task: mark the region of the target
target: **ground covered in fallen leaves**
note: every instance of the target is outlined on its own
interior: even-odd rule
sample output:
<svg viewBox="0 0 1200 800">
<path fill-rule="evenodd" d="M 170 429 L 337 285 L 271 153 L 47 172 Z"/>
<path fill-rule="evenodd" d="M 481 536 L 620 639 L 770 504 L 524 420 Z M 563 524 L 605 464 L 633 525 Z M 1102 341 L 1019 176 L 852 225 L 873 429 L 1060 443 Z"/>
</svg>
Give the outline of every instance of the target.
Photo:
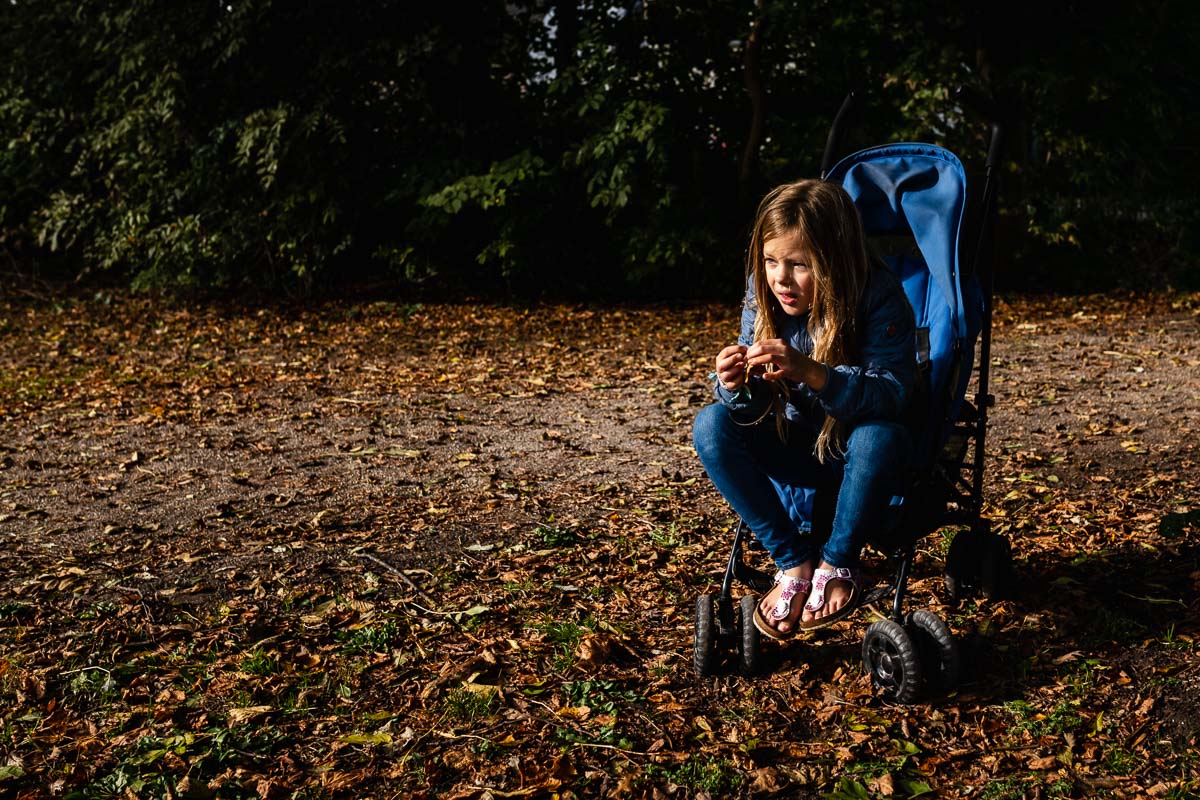
<svg viewBox="0 0 1200 800">
<path fill-rule="evenodd" d="M 736 337 L 736 305 L 681 308 L 522 307 L 342 301 L 302 308 L 196 305 L 103 294 L 89 299 L 0 298 L 0 795 L 22 797 L 668 797 L 1195 797 L 1200 791 L 1200 494 L 1200 297 L 1004 298 L 997 306 L 985 513 L 1013 545 L 1019 576 L 1015 600 L 945 603 L 941 574 L 951 530 L 921 540 L 910 603 L 944 615 L 963 648 L 967 679 L 956 692 L 900 707 L 882 703 L 861 670 L 862 616 L 813 639 L 769 648 L 769 675 L 697 679 L 691 668 L 695 597 L 717 587 L 735 522 L 704 477 L 690 444 L 690 420 L 710 396 L 705 378 L 716 350 Z"/>
</svg>

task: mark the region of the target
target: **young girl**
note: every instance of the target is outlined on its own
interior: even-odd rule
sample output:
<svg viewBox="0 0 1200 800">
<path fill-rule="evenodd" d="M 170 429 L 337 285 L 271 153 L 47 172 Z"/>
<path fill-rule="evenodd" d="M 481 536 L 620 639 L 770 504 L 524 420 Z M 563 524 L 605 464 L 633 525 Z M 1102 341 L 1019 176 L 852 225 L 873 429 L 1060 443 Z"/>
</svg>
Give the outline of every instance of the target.
<svg viewBox="0 0 1200 800">
<path fill-rule="evenodd" d="M 853 612 L 860 600 L 858 564 L 861 550 L 901 482 L 912 446 L 909 432 L 901 422 L 915 379 L 915 325 L 912 311 L 897 279 L 884 267 L 868 259 L 860 216 L 850 197 L 839 186 L 819 180 L 803 180 L 771 190 L 759 207 L 747 258 L 747 286 L 738 344 L 723 348 L 716 358 L 716 403 L 702 409 L 694 424 L 694 445 L 711 480 L 768 551 L 778 567 L 773 588 L 760 602 L 753 621 L 764 634 L 777 639 L 829 625 Z M 783 502 L 789 485 L 837 493 L 832 529 L 823 547 L 799 533 Z"/>
</svg>

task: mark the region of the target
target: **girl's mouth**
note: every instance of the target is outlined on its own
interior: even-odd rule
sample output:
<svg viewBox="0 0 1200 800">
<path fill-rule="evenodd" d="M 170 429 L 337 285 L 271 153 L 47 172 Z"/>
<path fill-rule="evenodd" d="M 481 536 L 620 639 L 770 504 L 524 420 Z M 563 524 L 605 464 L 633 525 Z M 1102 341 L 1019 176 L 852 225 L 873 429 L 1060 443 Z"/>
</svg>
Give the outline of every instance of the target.
<svg viewBox="0 0 1200 800">
<path fill-rule="evenodd" d="M 796 305 L 798 301 L 796 295 L 789 293 L 776 291 L 776 295 L 780 302 L 789 306 Z"/>
</svg>

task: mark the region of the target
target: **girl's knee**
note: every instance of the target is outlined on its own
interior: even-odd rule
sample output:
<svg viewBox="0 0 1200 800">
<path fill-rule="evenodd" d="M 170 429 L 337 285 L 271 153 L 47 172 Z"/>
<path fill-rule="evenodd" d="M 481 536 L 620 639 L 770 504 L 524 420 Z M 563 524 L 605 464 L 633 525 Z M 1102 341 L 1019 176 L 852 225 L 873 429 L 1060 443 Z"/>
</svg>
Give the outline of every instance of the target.
<svg viewBox="0 0 1200 800">
<path fill-rule="evenodd" d="M 857 462 L 875 465 L 900 465 L 907 462 L 912 446 L 910 434 L 904 426 L 898 423 L 873 421 L 860 424 L 850 434 L 847 444 L 847 464 Z"/>
<path fill-rule="evenodd" d="M 727 432 L 728 418 L 728 412 L 722 405 L 715 403 L 702 408 L 697 415 L 693 425 L 693 444 L 703 460 L 706 455 L 720 450 Z"/>
</svg>

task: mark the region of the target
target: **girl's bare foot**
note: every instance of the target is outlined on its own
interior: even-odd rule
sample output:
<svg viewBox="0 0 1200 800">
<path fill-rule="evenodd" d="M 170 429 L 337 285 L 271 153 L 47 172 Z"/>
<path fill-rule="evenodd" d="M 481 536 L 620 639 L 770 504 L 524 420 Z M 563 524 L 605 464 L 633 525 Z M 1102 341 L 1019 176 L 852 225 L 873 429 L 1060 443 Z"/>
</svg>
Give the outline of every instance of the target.
<svg viewBox="0 0 1200 800">
<path fill-rule="evenodd" d="M 824 602 L 816 611 L 811 611 L 808 607 L 809 603 L 806 602 L 802 612 L 801 621 L 806 624 L 834 614 L 853 598 L 853 586 L 849 581 L 838 579 L 832 579 L 825 585 Z M 819 565 L 820 569 L 831 570 L 836 568 L 834 566 L 822 560 Z"/>
<path fill-rule="evenodd" d="M 784 576 L 805 581 L 805 588 L 787 600 L 789 610 L 783 619 L 776 619 L 774 612 L 781 599 L 787 586 L 791 582 L 778 581 L 759 603 L 759 613 L 769 626 L 783 636 L 795 630 L 807 597 L 807 587 L 812 577 L 814 569 L 812 562 L 806 562 L 801 565 L 783 571 Z"/>
</svg>

